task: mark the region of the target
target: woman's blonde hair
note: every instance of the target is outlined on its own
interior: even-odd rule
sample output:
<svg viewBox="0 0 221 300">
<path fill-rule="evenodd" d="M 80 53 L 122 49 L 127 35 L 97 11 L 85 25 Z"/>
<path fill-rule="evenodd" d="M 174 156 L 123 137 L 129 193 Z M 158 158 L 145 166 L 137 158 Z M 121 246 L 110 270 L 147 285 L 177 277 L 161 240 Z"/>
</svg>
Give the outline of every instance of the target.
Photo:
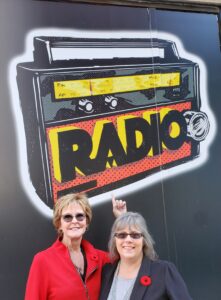
<svg viewBox="0 0 221 300">
<path fill-rule="evenodd" d="M 62 214 L 63 209 L 67 207 L 71 204 L 75 203 L 79 205 L 80 205 L 86 216 L 88 226 L 90 224 L 92 217 L 92 211 L 86 194 L 82 193 L 74 194 L 76 193 L 72 193 L 59 197 L 54 206 L 53 213 L 53 224 L 59 235 L 61 237 L 61 233 L 59 229 L 60 227 L 60 222 Z"/>
</svg>

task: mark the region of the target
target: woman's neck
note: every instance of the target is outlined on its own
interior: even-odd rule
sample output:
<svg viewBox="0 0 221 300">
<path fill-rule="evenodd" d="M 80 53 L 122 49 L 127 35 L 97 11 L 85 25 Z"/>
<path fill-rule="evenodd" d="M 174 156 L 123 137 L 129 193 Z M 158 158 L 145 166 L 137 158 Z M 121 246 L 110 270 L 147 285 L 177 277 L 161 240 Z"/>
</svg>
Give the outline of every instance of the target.
<svg viewBox="0 0 221 300">
<path fill-rule="evenodd" d="M 142 256 L 136 259 L 121 259 L 119 263 L 119 268 L 118 275 L 123 278 L 128 279 L 134 278 L 136 277 L 141 265 L 142 259 L 143 258 Z"/>
<path fill-rule="evenodd" d="M 69 252 L 70 258 L 76 269 L 80 274 L 84 274 L 85 265 L 84 258 L 81 247 L 81 244 L 82 238 L 78 239 L 64 239 L 62 240 L 63 244 L 67 247 Z"/>
<path fill-rule="evenodd" d="M 80 250 L 82 238 L 78 239 L 63 239 L 62 242 L 69 250 L 69 251 L 78 252 L 82 250 Z"/>
</svg>

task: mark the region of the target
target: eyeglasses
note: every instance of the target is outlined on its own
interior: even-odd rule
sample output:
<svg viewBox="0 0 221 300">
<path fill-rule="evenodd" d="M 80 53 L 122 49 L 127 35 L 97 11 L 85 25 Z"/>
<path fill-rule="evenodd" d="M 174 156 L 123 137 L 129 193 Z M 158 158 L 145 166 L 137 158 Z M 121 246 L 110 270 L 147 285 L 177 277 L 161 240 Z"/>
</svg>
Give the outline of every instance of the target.
<svg viewBox="0 0 221 300">
<path fill-rule="evenodd" d="M 83 221 L 85 218 L 86 217 L 85 214 L 82 213 L 78 213 L 74 215 L 70 214 L 68 214 L 62 215 L 62 219 L 66 222 L 68 223 L 73 221 L 71 220 L 75 219 L 74 218 L 79 222 Z"/>
<path fill-rule="evenodd" d="M 139 239 L 144 236 L 143 235 L 142 233 L 134 232 L 130 233 L 123 232 L 119 233 L 115 233 L 114 236 L 119 239 L 125 239 L 128 235 L 133 239 Z"/>
</svg>

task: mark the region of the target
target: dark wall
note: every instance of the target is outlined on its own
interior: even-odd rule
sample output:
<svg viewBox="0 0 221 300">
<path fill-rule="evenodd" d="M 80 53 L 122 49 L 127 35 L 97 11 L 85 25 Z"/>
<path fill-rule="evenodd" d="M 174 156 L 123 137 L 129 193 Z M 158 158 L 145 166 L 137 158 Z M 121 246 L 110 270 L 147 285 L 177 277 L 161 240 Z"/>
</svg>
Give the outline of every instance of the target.
<svg viewBox="0 0 221 300">
<path fill-rule="evenodd" d="M 207 80 L 199 83 L 206 85 L 202 91 L 206 91 L 206 95 L 202 95 L 202 101 L 207 99 L 209 106 L 205 106 L 211 122 L 210 132 L 208 137 L 209 148 L 201 147 L 199 157 L 203 155 L 202 151 L 208 151 L 207 159 L 196 167 L 185 169 L 185 163 L 182 170 L 170 176 L 169 170 L 158 171 L 163 174 L 161 180 L 153 180 L 153 184 L 143 184 L 142 188 L 137 189 L 121 197 L 126 200 L 129 210 L 141 212 L 147 221 L 150 230 L 156 242 L 156 249 L 160 258 L 174 261 L 184 278 L 194 300 L 219 300 L 221 291 L 220 283 L 221 277 L 220 267 L 221 263 L 220 258 L 221 242 L 219 236 L 221 226 L 220 217 L 221 213 L 220 190 L 221 150 L 220 121 L 221 107 L 220 103 L 221 87 L 220 69 L 221 65 L 217 16 L 212 14 L 168 11 L 140 8 L 63 3 L 42 1 L 10 1 L 3 0 L 0 4 L 0 36 L 1 40 L 0 49 L 0 89 L 1 93 L 0 126 L 0 137 L 1 141 L 0 152 L 0 212 L 1 228 L 0 233 L 1 245 L 0 250 L 1 264 L 0 277 L 1 299 L 23 299 L 28 271 L 34 254 L 50 245 L 57 238 L 50 219 L 41 213 L 32 203 L 28 194 L 23 186 L 20 171 L 26 162 L 19 162 L 18 147 L 18 134 L 19 130 L 23 131 L 22 124 L 18 127 L 11 97 L 15 91 L 10 91 L 9 64 L 11 60 L 24 52 L 26 34 L 32 29 L 43 28 L 75 29 L 87 32 L 109 30 L 113 33 L 119 31 L 152 31 L 154 36 L 161 38 L 161 32 L 175 35 L 179 38 L 187 52 L 196 55 L 204 62 L 207 72 Z M 86 237 L 99 248 L 106 249 L 110 227 L 113 221 L 111 202 L 107 201 L 93 207 L 94 218 Z M 25 145 L 21 151 L 26 151 Z M 202 69 L 201 74 L 205 75 Z"/>
</svg>

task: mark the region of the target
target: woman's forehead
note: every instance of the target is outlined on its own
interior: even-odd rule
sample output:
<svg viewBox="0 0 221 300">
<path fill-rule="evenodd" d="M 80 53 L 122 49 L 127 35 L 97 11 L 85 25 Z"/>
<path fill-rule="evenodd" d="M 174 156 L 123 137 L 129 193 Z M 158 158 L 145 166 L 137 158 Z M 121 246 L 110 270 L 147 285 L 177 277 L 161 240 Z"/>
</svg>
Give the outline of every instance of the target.
<svg viewBox="0 0 221 300">
<path fill-rule="evenodd" d="M 134 224 L 119 224 L 116 229 L 119 230 L 126 230 L 124 231 L 128 230 L 131 231 L 135 230 L 136 231 L 140 229 L 140 227 L 136 224 L 132 223 Z"/>
<path fill-rule="evenodd" d="M 81 205 L 75 202 L 73 202 L 64 207 L 62 211 L 64 212 L 65 211 L 77 211 L 84 212 L 84 211 Z"/>
</svg>

